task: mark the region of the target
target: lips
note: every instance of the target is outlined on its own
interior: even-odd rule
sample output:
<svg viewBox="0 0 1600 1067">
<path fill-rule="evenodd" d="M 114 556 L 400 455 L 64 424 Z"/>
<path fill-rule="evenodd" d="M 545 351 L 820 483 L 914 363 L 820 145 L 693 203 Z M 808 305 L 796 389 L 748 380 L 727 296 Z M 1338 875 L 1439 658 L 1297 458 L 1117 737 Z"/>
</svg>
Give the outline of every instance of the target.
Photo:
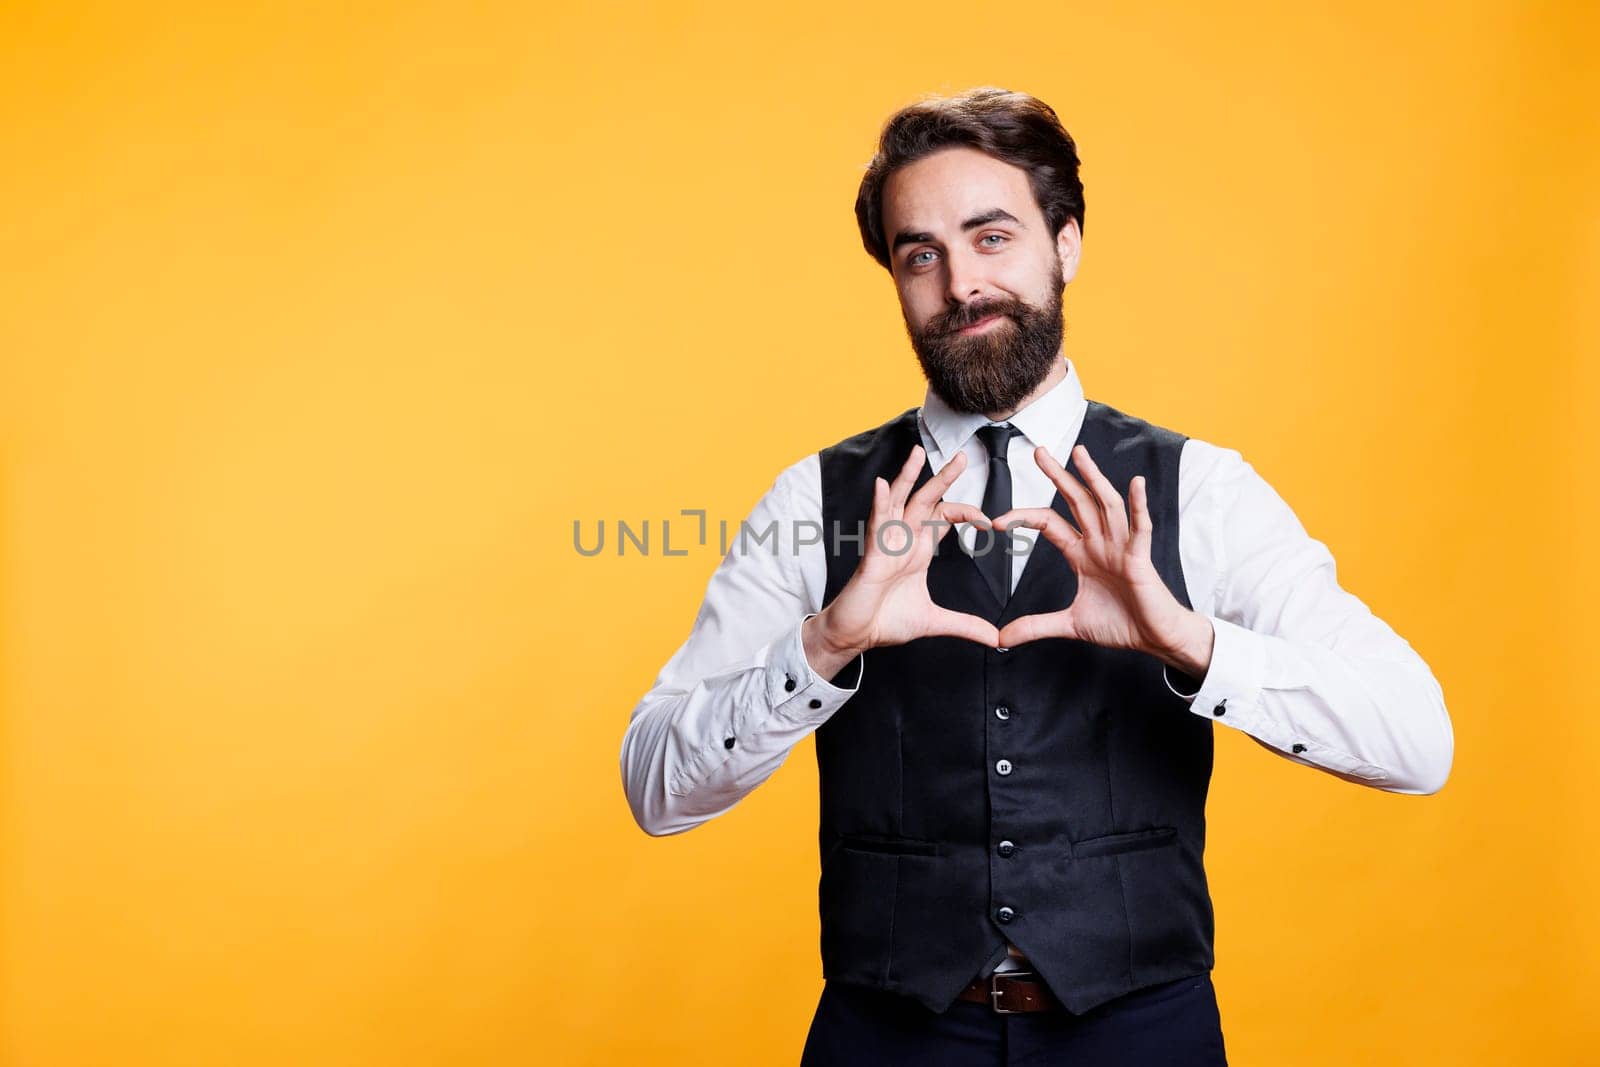
<svg viewBox="0 0 1600 1067">
<path fill-rule="evenodd" d="M 985 326 L 997 319 L 1002 317 L 1002 314 L 997 312 L 989 315 L 977 321 L 956 328 L 955 332 L 965 332 L 972 331 Z"/>
</svg>

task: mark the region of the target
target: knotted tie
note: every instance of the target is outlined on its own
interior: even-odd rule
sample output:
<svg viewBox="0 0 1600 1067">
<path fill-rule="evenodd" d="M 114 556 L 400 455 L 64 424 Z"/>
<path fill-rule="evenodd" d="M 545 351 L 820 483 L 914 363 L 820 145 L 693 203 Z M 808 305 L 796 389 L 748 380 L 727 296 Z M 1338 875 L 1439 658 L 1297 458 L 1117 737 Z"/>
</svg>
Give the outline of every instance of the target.
<svg viewBox="0 0 1600 1067">
<path fill-rule="evenodd" d="M 988 452 L 988 479 L 981 507 L 986 516 L 992 519 L 1012 508 L 1012 479 L 1007 458 L 1010 439 L 1021 432 L 1010 423 L 984 425 L 977 429 L 976 434 Z M 994 531 L 986 553 L 976 540 L 974 560 L 997 599 L 1003 605 L 1008 601 L 1012 588 L 1012 555 L 1006 550 L 1010 540 L 1004 531 Z"/>
</svg>

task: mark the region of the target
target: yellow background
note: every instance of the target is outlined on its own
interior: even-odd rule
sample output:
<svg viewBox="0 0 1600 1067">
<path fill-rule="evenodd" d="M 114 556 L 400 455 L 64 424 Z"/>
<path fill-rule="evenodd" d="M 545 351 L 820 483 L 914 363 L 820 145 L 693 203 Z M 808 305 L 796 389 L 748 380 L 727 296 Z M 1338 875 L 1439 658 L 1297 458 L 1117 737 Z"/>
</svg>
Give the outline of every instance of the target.
<svg viewBox="0 0 1600 1067">
<path fill-rule="evenodd" d="M 92 1064 L 780 1063 L 795 1060 L 820 988 L 815 905 L 815 762 L 810 742 L 732 814 L 676 839 L 649 839 L 632 824 L 618 779 L 617 746 L 633 705 L 688 630 L 717 554 L 579 557 L 572 522 L 659 521 L 690 507 L 736 524 L 785 464 L 921 401 L 922 385 L 888 278 L 861 250 L 850 206 L 881 121 L 917 95 L 992 82 L 1041 95 L 1081 143 L 1088 203 L 1084 263 L 1066 298 L 1067 344 L 1091 397 L 1244 453 L 1336 555 L 1341 581 L 1411 641 L 1440 678 L 1458 738 L 1454 775 L 1436 797 L 1389 796 L 1293 765 L 1220 727 L 1208 836 L 1222 1017 L 1234 1063 L 1576 1063 L 1593 1054 L 1600 934 L 1593 784 L 1600 755 L 1594 616 L 1600 269 L 1594 7 L 1512 3 L 1291 6 L 854 4 L 786 11 L 729 6 L 461 5 L 103 7 L 14 3 L 0 11 L 0 426 L 0 1058 L 7 1067 Z"/>
</svg>

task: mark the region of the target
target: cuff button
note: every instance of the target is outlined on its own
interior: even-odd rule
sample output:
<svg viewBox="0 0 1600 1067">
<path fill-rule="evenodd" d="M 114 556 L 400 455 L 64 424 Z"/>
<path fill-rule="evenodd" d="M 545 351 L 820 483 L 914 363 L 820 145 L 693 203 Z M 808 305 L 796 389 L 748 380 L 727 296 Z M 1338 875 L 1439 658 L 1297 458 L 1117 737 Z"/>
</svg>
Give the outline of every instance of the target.
<svg viewBox="0 0 1600 1067">
<path fill-rule="evenodd" d="M 1297 743 L 1292 746 L 1292 752 L 1297 754 L 1305 751 L 1306 746 L 1303 744 Z"/>
<path fill-rule="evenodd" d="M 1225 714 L 1225 698 L 1223 701 L 1218 703 L 1213 710 L 1213 715 L 1219 717 Z"/>
</svg>

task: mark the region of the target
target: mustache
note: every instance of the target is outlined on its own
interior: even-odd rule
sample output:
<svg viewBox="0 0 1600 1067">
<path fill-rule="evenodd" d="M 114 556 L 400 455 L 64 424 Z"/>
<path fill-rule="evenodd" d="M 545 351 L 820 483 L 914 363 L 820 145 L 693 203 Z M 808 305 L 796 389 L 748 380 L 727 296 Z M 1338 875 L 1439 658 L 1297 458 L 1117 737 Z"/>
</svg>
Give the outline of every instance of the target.
<svg viewBox="0 0 1600 1067">
<path fill-rule="evenodd" d="M 935 318 L 932 323 L 935 334 L 944 334 L 951 333 L 997 314 L 1016 319 L 1018 304 L 1010 301 L 992 301 L 981 305 L 963 305 Z"/>
</svg>

